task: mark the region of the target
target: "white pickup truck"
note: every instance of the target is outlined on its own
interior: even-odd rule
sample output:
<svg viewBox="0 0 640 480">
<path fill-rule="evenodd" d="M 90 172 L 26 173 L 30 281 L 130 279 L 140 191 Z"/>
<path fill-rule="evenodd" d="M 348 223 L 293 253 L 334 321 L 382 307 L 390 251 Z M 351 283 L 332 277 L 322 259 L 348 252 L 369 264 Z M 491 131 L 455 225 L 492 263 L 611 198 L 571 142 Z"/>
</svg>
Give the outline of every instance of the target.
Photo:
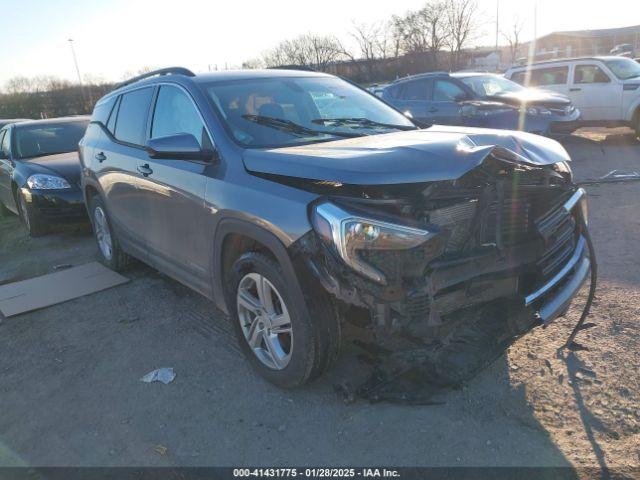
<svg viewBox="0 0 640 480">
<path fill-rule="evenodd" d="M 616 56 L 563 59 L 539 62 L 527 66 L 511 67 L 504 76 L 520 84 L 556 91 L 568 96 L 576 107 L 582 112 L 581 123 L 585 125 L 612 126 L 627 125 L 635 129 L 636 133 L 640 139 L 640 63 L 629 58 Z"/>
</svg>

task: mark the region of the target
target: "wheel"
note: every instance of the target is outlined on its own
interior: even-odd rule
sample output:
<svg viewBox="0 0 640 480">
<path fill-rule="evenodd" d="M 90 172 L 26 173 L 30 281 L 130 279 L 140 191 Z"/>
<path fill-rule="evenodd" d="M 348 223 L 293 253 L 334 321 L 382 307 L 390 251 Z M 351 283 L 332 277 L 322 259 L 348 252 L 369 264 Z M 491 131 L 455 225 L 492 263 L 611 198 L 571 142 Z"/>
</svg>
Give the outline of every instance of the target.
<svg viewBox="0 0 640 480">
<path fill-rule="evenodd" d="M 16 194 L 19 212 L 19 216 L 30 237 L 39 237 L 45 235 L 49 229 L 34 215 L 32 207 L 27 203 L 22 192 L 18 191 Z"/>
<path fill-rule="evenodd" d="M 97 194 L 90 201 L 90 218 L 92 223 L 94 234 L 100 253 L 102 263 L 116 271 L 121 271 L 127 268 L 131 262 L 131 257 L 122 250 L 113 231 L 112 231 L 106 209 L 102 200 Z"/>
<path fill-rule="evenodd" d="M 280 387 L 290 388 L 302 385 L 315 378 L 325 371 L 335 358 L 339 349 L 339 323 L 327 301 L 320 304 L 318 309 L 307 309 L 314 317 L 298 310 L 294 299 L 295 291 L 288 286 L 279 264 L 267 255 L 257 252 L 248 252 L 241 256 L 234 264 L 228 280 L 229 291 L 227 296 L 231 319 L 239 344 L 253 367 L 267 380 Z M 337 326 L 329 332 L 329 326 Z"/>
</svg>

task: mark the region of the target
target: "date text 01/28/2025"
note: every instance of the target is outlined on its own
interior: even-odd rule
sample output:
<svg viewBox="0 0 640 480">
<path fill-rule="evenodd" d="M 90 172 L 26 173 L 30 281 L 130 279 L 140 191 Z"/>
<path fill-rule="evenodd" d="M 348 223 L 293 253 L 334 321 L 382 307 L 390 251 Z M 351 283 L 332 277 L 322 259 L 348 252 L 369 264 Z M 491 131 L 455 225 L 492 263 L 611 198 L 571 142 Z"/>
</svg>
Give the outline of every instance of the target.
<svg viewBox="0 0 640 480">
<path fill-rule="evenodd" d="M 379 468 L 364 468 L 360 469 L 348 468 L 307 468 L 303 469 L 291 468 L 239 468 L 233 470 L 233 476 L 237 478 L 249 477 L 284 478 L 293 478 L 297 477 L 308 478 L 354 478 L 358 477 L 369 478 L 397 478 L 401 476 L 398 471 L 393 469 Z"/>
</svg>

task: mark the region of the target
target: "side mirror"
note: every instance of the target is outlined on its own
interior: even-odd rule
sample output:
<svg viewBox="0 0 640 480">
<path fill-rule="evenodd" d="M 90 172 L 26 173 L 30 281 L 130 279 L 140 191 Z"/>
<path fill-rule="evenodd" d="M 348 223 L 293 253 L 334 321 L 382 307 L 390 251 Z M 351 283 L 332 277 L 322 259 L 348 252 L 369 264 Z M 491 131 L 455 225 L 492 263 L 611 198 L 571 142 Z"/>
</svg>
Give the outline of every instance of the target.
<svg viewBox="0 0 640 480">
<path fill-rule="evenodd" d="M 194 160 L 207 161 L 212 162 L 216 157 L 216 151 L 201 148 L 196 138 L 191 134 L 176 134 L 167 136 L 150 139 L 147 143 L 145 149 L 151 158 L 160 159 L 173 159 Z"/>
<path fill-rule="evenodd" d="M 468 100 L 468 98 L 467 94 L 463 93 L 460 93 L 454 97 L 454 101 L 457 103 L 462 102 Z"/>
</svg>

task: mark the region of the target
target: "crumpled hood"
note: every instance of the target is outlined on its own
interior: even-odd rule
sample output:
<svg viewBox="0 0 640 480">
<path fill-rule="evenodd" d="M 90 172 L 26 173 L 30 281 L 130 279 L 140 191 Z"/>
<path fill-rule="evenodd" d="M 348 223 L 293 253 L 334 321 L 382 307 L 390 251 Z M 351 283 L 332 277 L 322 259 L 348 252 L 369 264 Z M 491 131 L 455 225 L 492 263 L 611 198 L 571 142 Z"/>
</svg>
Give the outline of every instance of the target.
<svg viewBox="0 0 640 480">
<path fill-rule="evenodd" d="M 60 154 L 22 159 L 20 161 L 29 166 L 34 173 L 55 174 L 63 177 L 72 183 L 79 185 L 81 173 L 81 169 L 78 152 L 70 152 Z"/>
<path fill-rule="evenodd" d="M 547 165 L 570 160 L 566 151 L 559 143 L 551 139 L 523 132 L 462 127 L 437 126 L 426 129 L 347 139 L 287 148 L 246 150 L 243 158 L 246 169 L 250 172 L 358 185 L 387 185 L 449 180 L 455 180 L 479 165 L 493 152 L 505 160 L 535 166 Z"/>
<path fill-rule="evenodd" d="M 503 102 L 515 106 L 536 106 L 552 108 L 563 108 L 571 105 L 571 100 L 565 95 L 555 92 L 531 88 L 519 91 L 504 93 L 488 96 L 487 99 Z"/>
</svg>

